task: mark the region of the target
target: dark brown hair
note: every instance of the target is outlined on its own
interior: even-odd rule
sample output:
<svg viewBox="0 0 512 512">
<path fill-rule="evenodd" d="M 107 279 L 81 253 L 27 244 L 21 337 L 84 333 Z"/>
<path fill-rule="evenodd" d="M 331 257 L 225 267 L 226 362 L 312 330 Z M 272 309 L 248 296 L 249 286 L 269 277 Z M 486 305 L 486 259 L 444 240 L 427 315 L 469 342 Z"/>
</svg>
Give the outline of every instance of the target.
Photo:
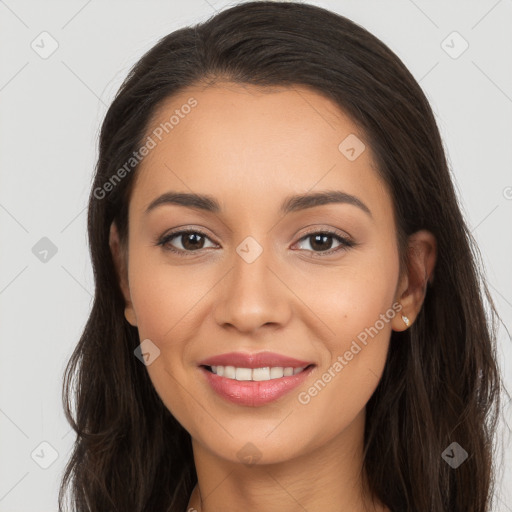
<svg viewBox="0 0 512 512">
<path fill-rule="evenodd" d="M 61 485 L 58 507 L 62 510 L 66 488 L 71 484 L 73 510 L 101 512 L 184 511 L 196 479 L 189 433 L 171 416 L 154 389 L 143 364 L 133 354 L 140 342 L 137 330 L 124 320 L 124 302 L 109 247 L 109 226 L 115 220 L 123 242 L 127 237 L 127 213 L 136 167 L 103 197 L 97 193 L 142 144 L 150 121 L 163 101 L 192 84 L 212 84 L 219 80 L 263 86 L 307 86 L 329 98 L 359 126 L 373 152 L 380 175 L 385 182 L 393 198 L 401 257 L 407 261 L 403 242 L 408 235 L 425 228 L 437 238 L 438 258 L 433 282 L 428 285 L 424 304 L 414 325 L 402 333 L 392 332 L 386 367 L 377 389 L 367 405 L 364 468 L 371 492 L 394 512 L 483 512 L 489 510 L 493 484 L 492 446 L 500 384 L 495 355 L 495 311 L 482 275 L 476 247 L 462 217 L 454 191 L 440 135 L 430 106 L 417 82 L 397 56 L 377 38 L 351 20 L 324 9 L 303 3 L 261 1 L 236 5 L 195 26 L 181 29 L 164 37 L 137 62 L 122 85 L 106 115 L 100 134 L 98 161 L 88 209 L 88 232 L 96 292 L 89 319 L 64 374 L 63 398 L 66 415 L 77 436 Z M 469 453 L 468 459 L 455 470 L 442 459 L 441 454 L 455 440 Z M 75 400 L 76 413 L 72 413 L 71 397 Z"/>
</svg>

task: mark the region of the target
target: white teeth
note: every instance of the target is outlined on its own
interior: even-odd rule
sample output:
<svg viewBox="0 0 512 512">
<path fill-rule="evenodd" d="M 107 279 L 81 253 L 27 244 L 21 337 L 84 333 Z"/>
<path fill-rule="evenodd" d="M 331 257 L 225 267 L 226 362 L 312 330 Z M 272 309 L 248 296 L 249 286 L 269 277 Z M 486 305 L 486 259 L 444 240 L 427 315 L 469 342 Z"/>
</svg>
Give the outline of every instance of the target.
<svg viewBox="0 0 512 512">
<path fill-rule="evenodd" d="M 256 368 L 252 370 L 252 380 L 256 381 L 260 381 L 269 380 L 270 378 L 270 368 L 268 367 L 265 367 L 261 368 Z"/>
<path fill-rule="evenodd" d="M 304 370 L 305 367 L 300 367 L 296 368 L 290 367 L 264 367 L 251 369 L 249 368 L 215 365 L 217 366 L 211 366 L 212 372 L 220 376 L 240 381 L 263 381 L 290 376 L 297 374 Z"/>
<path fill-rule="evenodd" d="M 236 368 L 235 378 L 239 381 L 243 381 L 252 380 L 252 370 L 248 368 Z"/>
<path fill-rule="evenodd" d="M 236 375 L 235 368 L 234 366 L 225 366 L 224 369 L 224 374 L 223 376 L 231 379 L 235 379 L 236 378 L 235 375 Z"/>
<path fill-rule="evenodd" d="M 273 367 L 271 368 L 270 369 L 270 379 L 280 378 L 284 376 L 284 368 L 282 367 Z"/>
</svg>

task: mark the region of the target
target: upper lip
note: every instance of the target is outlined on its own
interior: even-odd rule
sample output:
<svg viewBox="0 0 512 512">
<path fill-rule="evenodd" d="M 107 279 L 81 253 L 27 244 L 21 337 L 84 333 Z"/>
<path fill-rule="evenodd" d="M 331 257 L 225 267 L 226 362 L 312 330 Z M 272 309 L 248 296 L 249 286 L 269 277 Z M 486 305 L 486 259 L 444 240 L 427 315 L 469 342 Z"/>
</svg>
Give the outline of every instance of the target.
<svg viewBox="0 0 512 512">
<path fill-rule="evenodd" d="M 201 366 L 232 366 L 242 368 L 280 367 L 292 367 L 294 368 L 305 367 L 313 363 L 272 352 L 264 351 L 265 352 L 253 353 L 233 352 L 221 354 L 203 360 L 198 364 Z"/>
</svg>

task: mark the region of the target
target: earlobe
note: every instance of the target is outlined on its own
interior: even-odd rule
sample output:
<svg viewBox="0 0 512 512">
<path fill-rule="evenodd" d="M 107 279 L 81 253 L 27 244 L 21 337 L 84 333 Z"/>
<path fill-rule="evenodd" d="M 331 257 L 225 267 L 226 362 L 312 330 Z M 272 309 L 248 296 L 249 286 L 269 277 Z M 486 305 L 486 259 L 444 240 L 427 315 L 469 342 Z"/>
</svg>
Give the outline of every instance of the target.
<svg viewBox="0 0 512 512">
<path fill-rule="evenodd" d="M 136 318 L 132 302 L 129 288 L 126 258 L 125 251 L 121 244 L 118 231 L 115 222 L 110 225 L 109 244 L 121 291 L 125 300 L 125 308 L 124 315 L 126 319 L 132 326 L 136 326 L 137 324 Z"/>
<path fill-rule="evenodd" d="M 428 283 L 432 281 L 437 255 L 437 245 L 436 240 L 433 234 L 426 230 L 422 230 L 415 233 L 409 237 L 408 243 L 407 273 L 399 290 L 397 300 L 401 305 L 401 309 L 398 315 L 393 319 L 392 326 L 393 330 L 398 331 L 406 330 L 409 326 L 413 324 L 423 304 L 426 293 Z"/>
<path fill-rule="evenodd" d="M 138 326 L 137 325 L 137 321 L 136 319 L 134 310 L 132 305 L 130 303 L 130 306 L 127 305 L 124 312 L 125 319 L 134 327 Z"/>
<path fill-rule="evenodd" d="M 404 311 L 403 304 L 399 302 L 399 310 L 393 319 L 391 323 L 392 329 L 397 332 L 403 331 L 407 329 L 412 323 L 412 319 L 410 319 Z"/>
</svg>

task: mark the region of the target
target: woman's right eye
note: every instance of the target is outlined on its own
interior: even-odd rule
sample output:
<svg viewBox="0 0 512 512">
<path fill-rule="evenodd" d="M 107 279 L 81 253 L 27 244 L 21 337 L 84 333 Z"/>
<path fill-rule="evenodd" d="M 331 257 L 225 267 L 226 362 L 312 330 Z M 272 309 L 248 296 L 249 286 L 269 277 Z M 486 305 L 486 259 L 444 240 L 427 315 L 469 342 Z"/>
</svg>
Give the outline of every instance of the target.
<svg viewBox="0 0 512 512">
<path fill-rule="evenodd" d="M 161 245 L 165 250 L 169 250 L 180 255 L 185 255 L 184 253 L 197 251 L 204 248 L 204 240 L 209 238 L 207 235 L 199 231 L 187 230 L 175 232 L 166 235 L 159 240 L 158 245 Z M 182 248 L 173 246 L 170 242 L 177 239 Z"/>
</svg>

